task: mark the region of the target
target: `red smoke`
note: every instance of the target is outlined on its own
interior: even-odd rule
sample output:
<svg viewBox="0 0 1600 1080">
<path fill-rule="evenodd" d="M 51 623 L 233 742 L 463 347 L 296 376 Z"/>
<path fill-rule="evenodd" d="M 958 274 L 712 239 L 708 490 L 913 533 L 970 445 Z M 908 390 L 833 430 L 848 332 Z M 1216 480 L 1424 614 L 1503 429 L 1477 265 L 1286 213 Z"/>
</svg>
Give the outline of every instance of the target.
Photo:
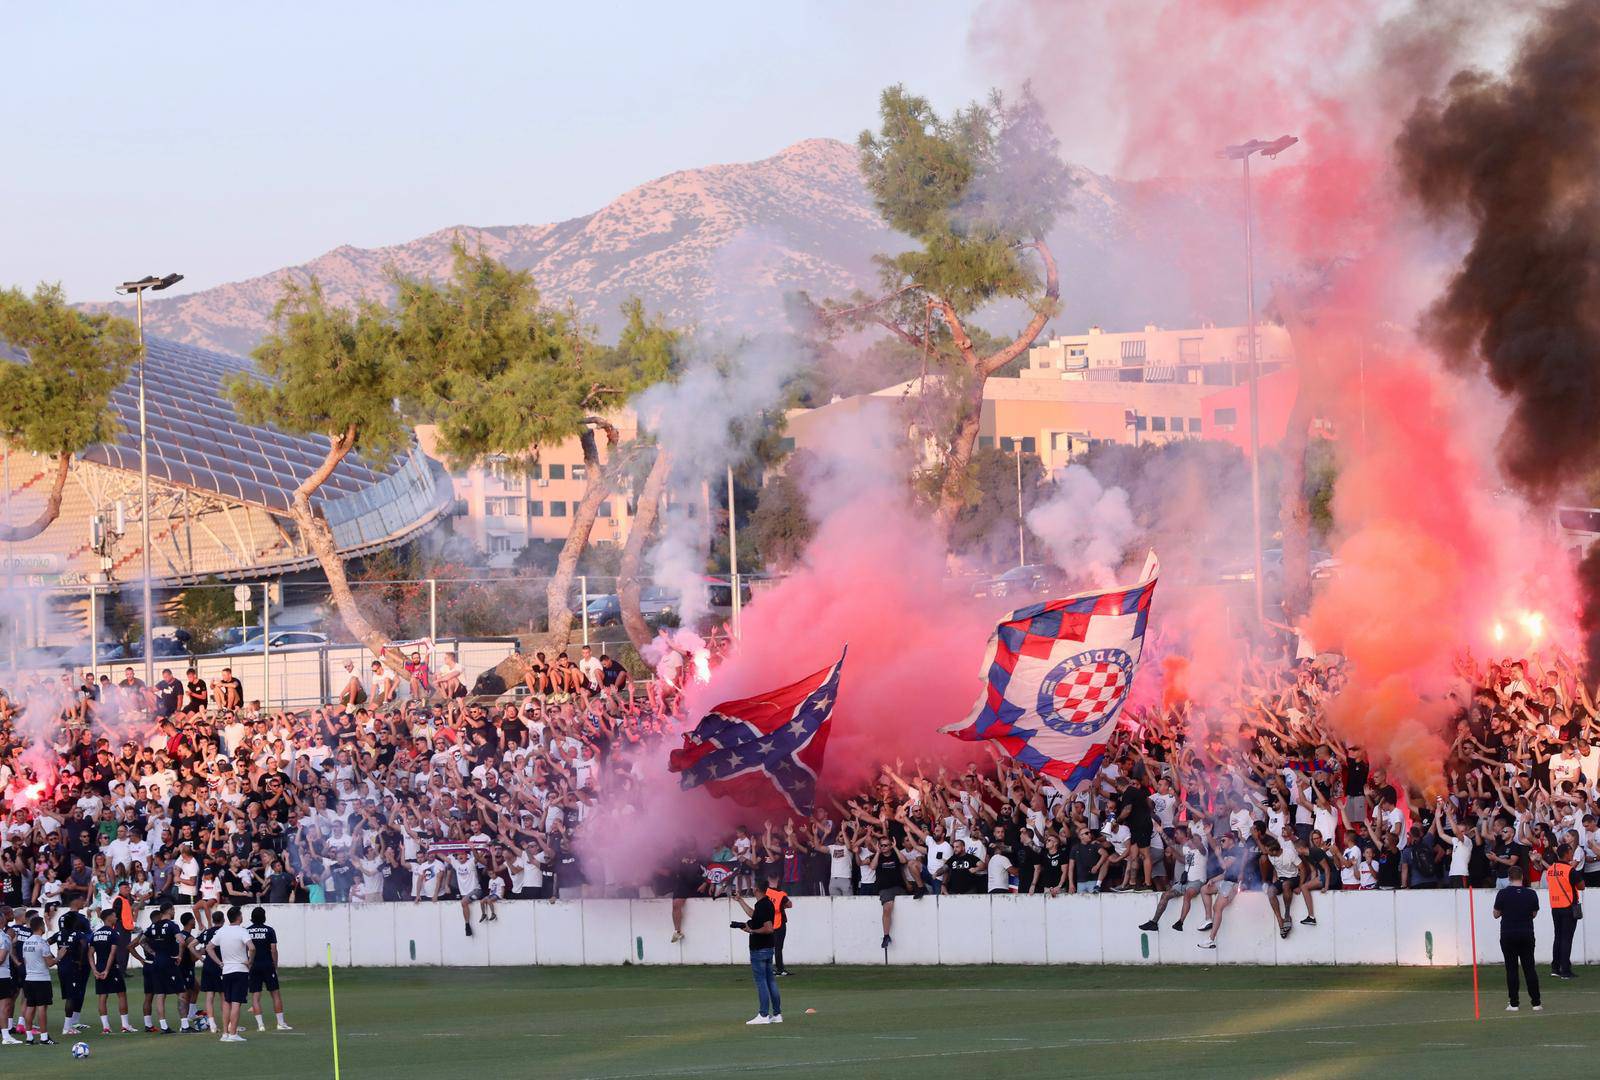
<svg viewBox="0 0 1600 1080">
<path fill-rule="evenodd" d="M 1419 312 L 1437 290 L 1442 268 L 1399 194 L 1392 141 L 1419 98 L 1436 90 L 1470 40 L 1477 8 L 1425 3 L 1403 12 L 1374 0 L 1287 4 L 1261 0 L 1164 0 L 1067 4 L 1014 0 L 984 6 L 972 38 L 1013 77 L 1031 78 L 1071 160 L 1080 144 L 1092 153 L 1108 126 L 1119 130 L 1111 160 L 1125 173 L 1213 179 L 1196 202 L 1230 224 L 1239 219 L 1239 165 L 1214 159 L 1222 145 L 1292 133 L 1302 140 L 1278 162 L 1254 161 L 1258 309 L 1288 317 L 1310 415 L 1333 421 L 1340 468 L 1335 501 L 1335 550 L 1343 573 L 1317 595 L 1305 626 L 1318 649 L 1340 649 L 1352 659 L 1349 687 L 1328 712 L 1340 736 L 1363 744 L 1420 788 L 1437 786 L 1446 745 L 1440 734 L 1454 657 L 1461 648 L 1482 644 L 1494 619 L 1531 606 L 1570 612 L 1573 593 L 1569 566 L 1549 552 L 1540 523 L 1513 498 L 1494 494 L 1501 482 L 1491 458 L 1501 411 L 1482 387 L 1447 376 L 1437 356 L 1408 339 Z M 1242 275 L 1242 252 L 1202 241 L 1224 233 L 1202 213 L 1174 246 L 1196 283 Z M 1200 694 L 1193 676 L 1205 666 L 1196 654 L 1189 669 L 1168 665 L 1169 697 Z M 1197 287 L 1194 295 L 1227 297 L 1242 310 L 1240 288 Z M 1214 647 L 1220 636 L 1189 626 L 1191 647 Z M 1088 268 L 1063 265 L 1064 292 Z"/>
</svg>

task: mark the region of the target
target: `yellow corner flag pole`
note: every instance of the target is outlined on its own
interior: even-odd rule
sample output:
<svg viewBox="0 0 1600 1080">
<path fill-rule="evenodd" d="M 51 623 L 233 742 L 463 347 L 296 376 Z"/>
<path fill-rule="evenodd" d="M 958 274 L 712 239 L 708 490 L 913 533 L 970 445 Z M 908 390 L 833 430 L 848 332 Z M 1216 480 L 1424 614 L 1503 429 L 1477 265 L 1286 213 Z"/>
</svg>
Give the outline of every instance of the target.
<svg viewBox="0 0 1600 1080">
<path fill-rule="evenodd" d="M 340 1073 L 337 1032 L 337 1025 L 334 987 L 333 956 L 331 943 L 327 943 L 327 954 L 328 982 L 330 1005 L 330 1019 L 332 1034 L 333 1056 L 333 1068 L 334 1080 L 339 1080 Z"/>
</svg>

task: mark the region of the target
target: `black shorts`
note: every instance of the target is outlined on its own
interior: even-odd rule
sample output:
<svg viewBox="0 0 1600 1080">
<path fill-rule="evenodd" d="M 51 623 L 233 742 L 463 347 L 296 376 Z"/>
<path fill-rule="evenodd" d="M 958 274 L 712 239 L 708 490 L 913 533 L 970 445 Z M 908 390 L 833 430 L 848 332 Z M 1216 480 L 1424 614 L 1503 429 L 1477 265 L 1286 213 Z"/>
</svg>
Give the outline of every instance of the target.
<svg viewBox="0 0 1600 1080">
<path fill-rule="evenodd" d="M 122 994 L 126 992 L 126 982 L 125 971 L 118 969 L 114 969 L 103 979 L 97 976 L 95 980 L 95 990 L 97 995 Z"/>
<path fill-rule="evenodd" d="M 53 990 L 53 983 L 48 980 L 36 981 L 31 980 L 23 982 L 23 992 L 25 1004 L 30 1007 L 48 1006 L 54 1003 Z"/>
<path fill-rule="evenodd" d="M 232 1004 L 244 1004 L 247 1000 L 248 995 L 249 975 L 244 972 L 222 974 L 222 990 L 225 1002 Z"/>
<path fill-rule="evenodd" d="M 207 993 L 220 992 L 222 989 L 221 970 L 208 963 L 202 970 L 200 978 L 200 991 Z"/>
<path fill-rule="evenodd" d="M 908 896 L 907 890 L 899 884 L 879 887 L 877 894 L 881 904 L 886 904 L 892 902 L 898 897 Z"/>
<path fill-rule="evenodd" d="M 16 983 L 6 974 L 0 974 L 0 1002 L 8 1001 L 15 996 L 18 990 Z"/>
<path fill-rule="evenodd" d="M 88 982 L 88 971 L 81 972 L 65 970 L 58 967 L 58 975 L 61 985 L 62 998 L 70 1001 L 82 999 L 86 991 Z"/>
<path fill-rule="evenodd" d="M 248 984 L 250 993 L 258 993 L 263 991 L 276 992 L 280 989 L 278 973 L 274 970 L 266 971 L 251 970 L 248 975 Z"/>
<path fill-rule="evenodd" d="M 1153 825 L 1146 824 L 1135 828 L 1130 826 L 1131 843 L 1142 848 L 1149 847 L 1153 836 Z"/>
<path fill-rule="evenodd" d="M 193 967 L 182 967 L 177 971 L 175 979 L 175 992 L 186 992 L 196 988 L 196 974 Z"/>
</svg>

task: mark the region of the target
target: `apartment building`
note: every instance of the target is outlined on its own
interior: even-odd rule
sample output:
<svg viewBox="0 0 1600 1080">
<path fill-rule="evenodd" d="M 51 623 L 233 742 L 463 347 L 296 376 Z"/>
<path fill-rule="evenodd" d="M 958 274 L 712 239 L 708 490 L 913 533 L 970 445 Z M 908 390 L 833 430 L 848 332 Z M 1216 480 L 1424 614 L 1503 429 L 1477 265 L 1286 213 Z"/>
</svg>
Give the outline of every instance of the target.
<svg viewBox="0 0 1600 1080">
<path fill-rule="evenodd" d="M 587 474 L 579 439 L 574 437 L 541 451 L 539 462 L 527 471 L 509 467 L 504 460 L 491 459 L 450 475 L 455 501 L 450 521 L 452 529 L 486 553 L 486 566 L 508 567 L 531 541 L 564 541 L 586 488 Z M 633 518 L 632 492 L 624 489 L 603 500 L 590 540 L 590 544 L 624 544 Z M 637 436 L 637 418 L 629 411 L 611 418 L 624 442 Z M 439 459 L 433 428 L 418 427 L 418 440 L 429 454 Z M 600 448 L 602 465 L 610 459 L 603 438 Z"/>
</svg>

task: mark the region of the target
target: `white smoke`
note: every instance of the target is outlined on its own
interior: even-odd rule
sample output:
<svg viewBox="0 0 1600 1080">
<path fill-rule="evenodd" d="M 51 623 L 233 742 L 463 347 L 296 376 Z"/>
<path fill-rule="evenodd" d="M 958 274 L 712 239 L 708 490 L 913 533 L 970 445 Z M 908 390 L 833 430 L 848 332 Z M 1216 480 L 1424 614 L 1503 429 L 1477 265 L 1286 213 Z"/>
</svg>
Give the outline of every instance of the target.
<svg viewBox="0 0 1600 1080">
<path fill-rule="evenodd" d="M 1046 546 L 1054 563 L 1073 577 L 1097 588 L 1116 584 L 1117 574 L 1138 532 L 1127 492 L 1118 487 L 1105 488 L 1087 468 L 1075 464 L 1056 472 L 1053 494 L 1026 513 L 1027 526 Z"/>
</svg>

